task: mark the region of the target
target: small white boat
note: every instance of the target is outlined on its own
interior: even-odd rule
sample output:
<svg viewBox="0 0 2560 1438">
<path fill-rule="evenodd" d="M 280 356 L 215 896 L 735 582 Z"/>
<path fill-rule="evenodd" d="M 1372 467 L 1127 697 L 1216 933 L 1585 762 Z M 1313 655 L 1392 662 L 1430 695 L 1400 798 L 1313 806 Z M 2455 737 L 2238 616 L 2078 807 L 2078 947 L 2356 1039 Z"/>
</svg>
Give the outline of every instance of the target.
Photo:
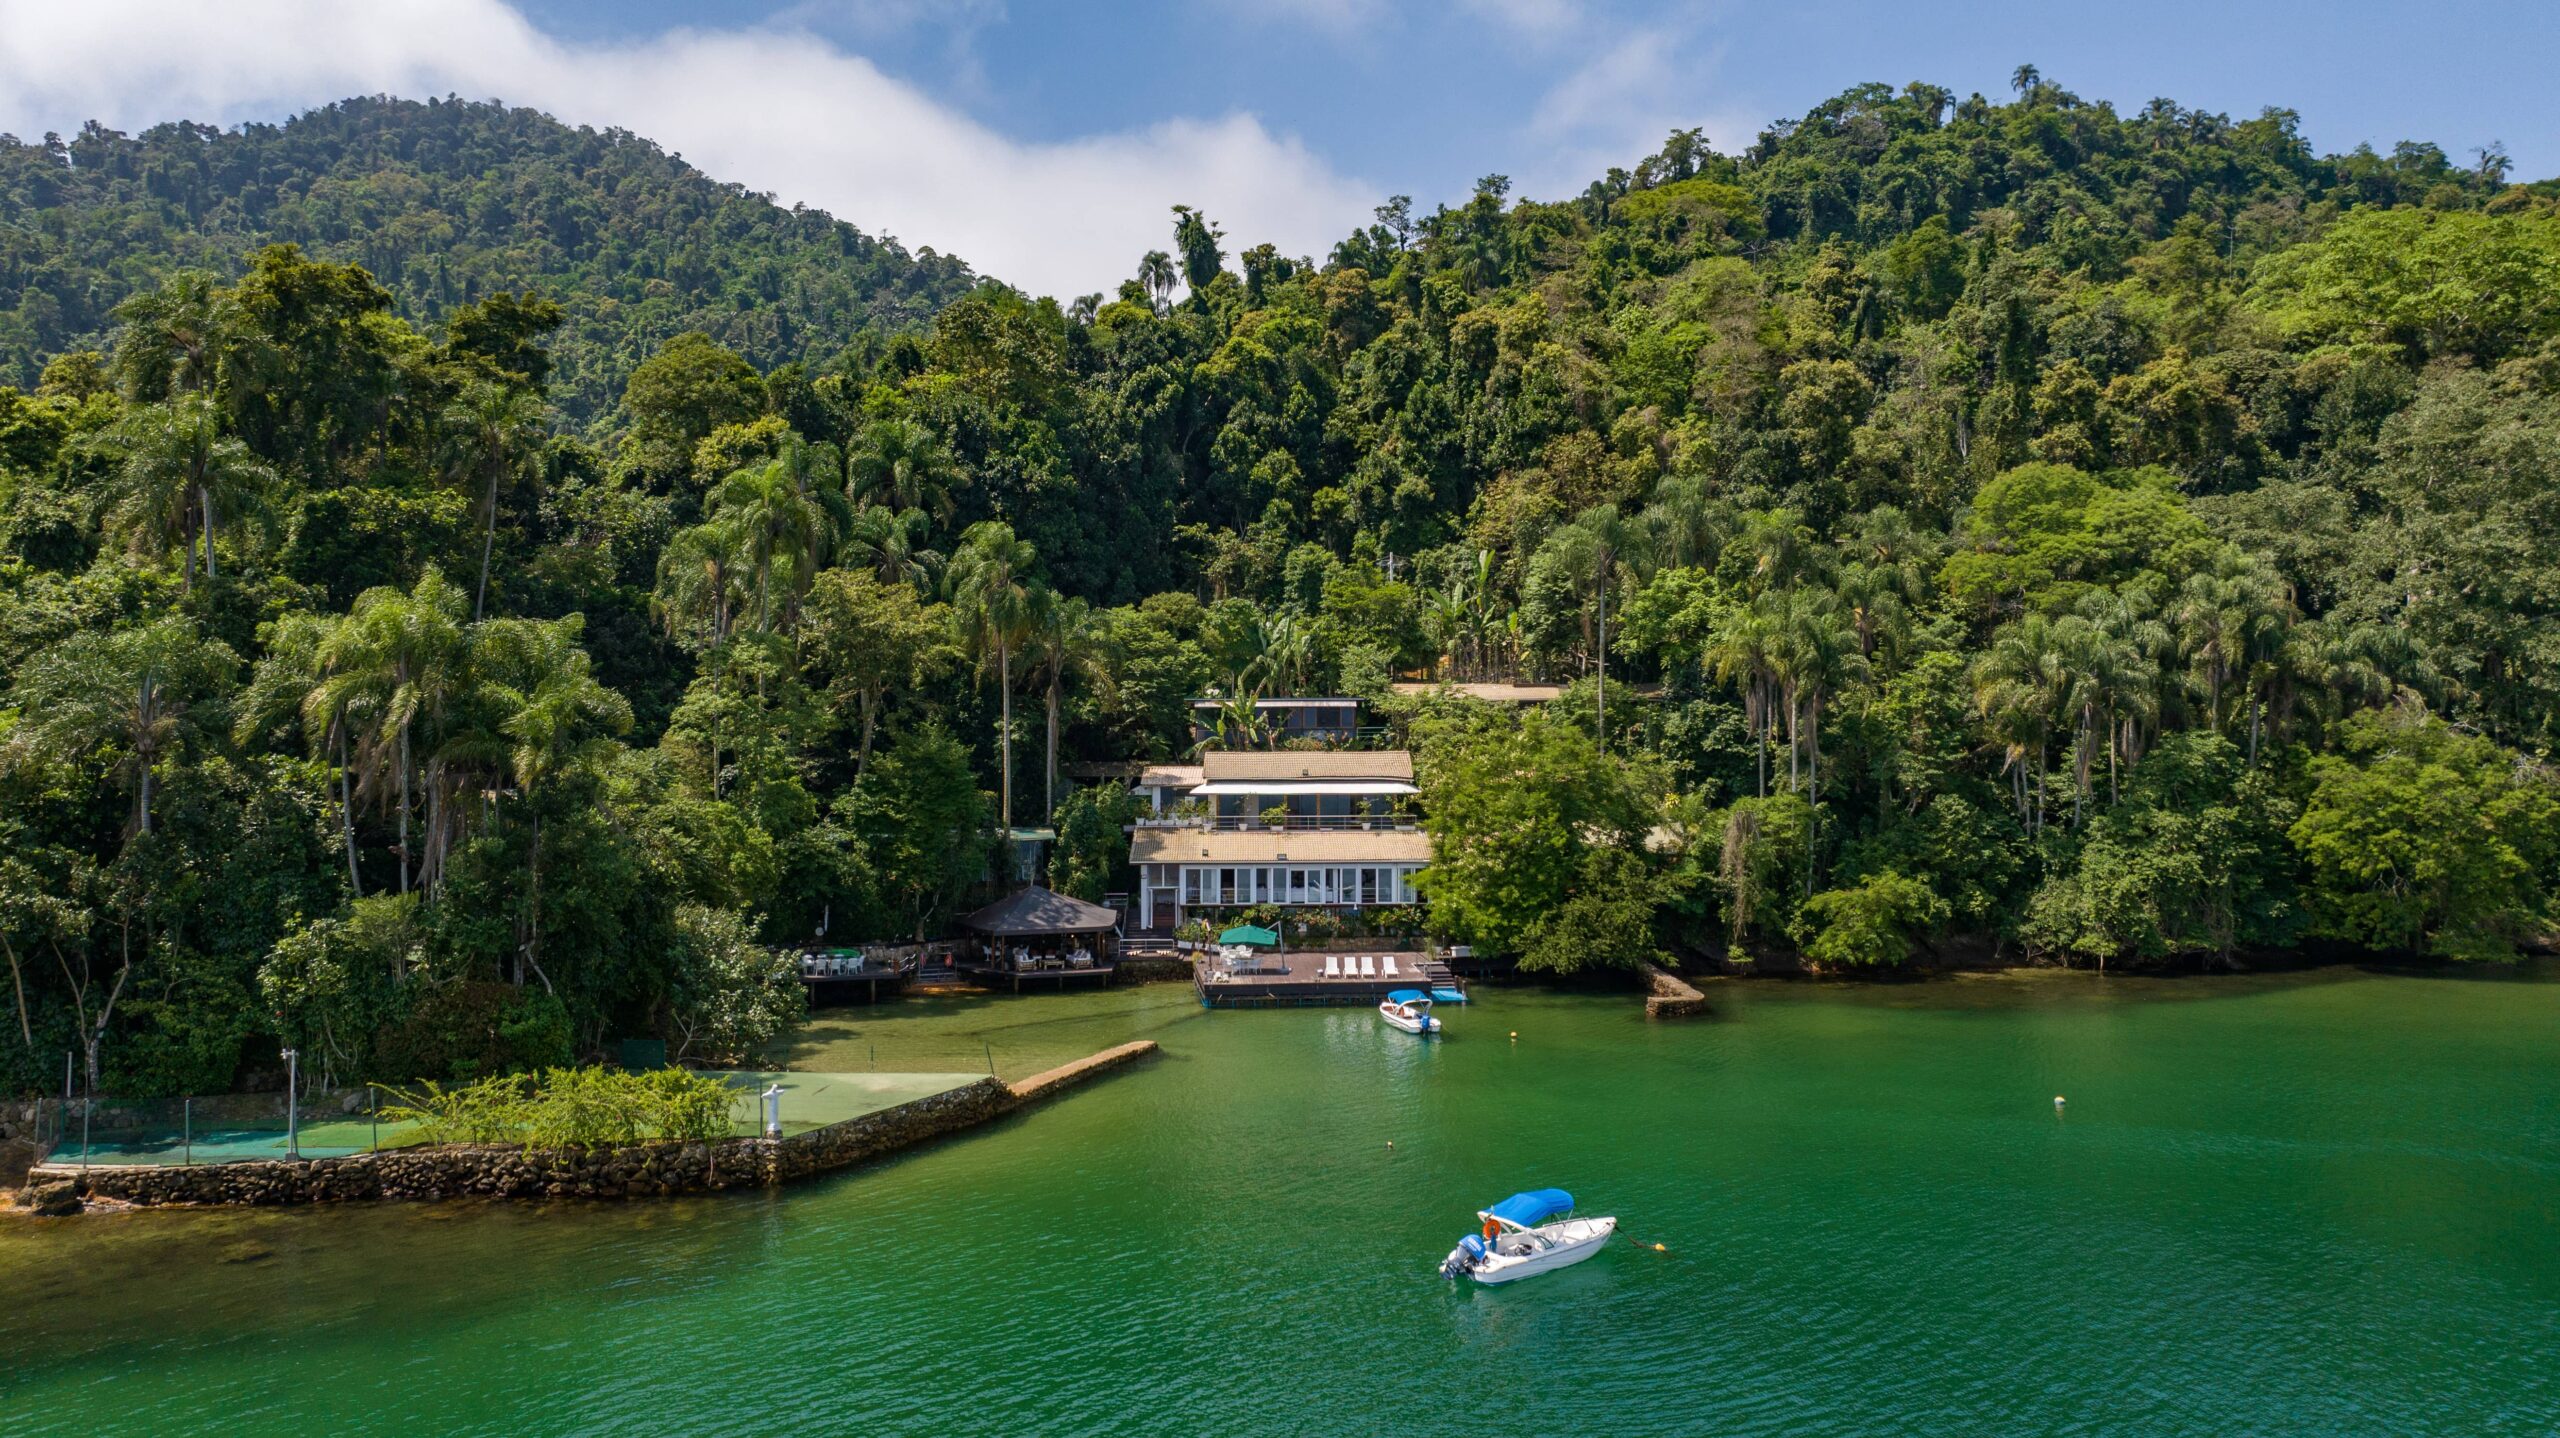
<svg viewBox="0 0 2560 1438">
<path fill-rule="evenodd" d="M 1478 1213 L 1487 1233 L 1466 1235 L 1445 1259 L 1440 1271 L 1445 1278 L 1470 1277 L 1483 1285 L 1508 1282 L 1576 1264 L 1598 1253 L 1617 1227 L 1615 1217 L 1572 1218 L 1573 1196 L 1559 1188 L 1518 1193 Z"/>
<path fill-rule="evenodd" d="M 1380 1016 L 1390 1025 L 1418 1036 L 1431 1036 L 1441 1031 L 1441 1022 L 1430 1013 L 1432 998 L 1424 991 L 1412 989 L 1392 991 L 1379 1005 Z"/>
</svg>

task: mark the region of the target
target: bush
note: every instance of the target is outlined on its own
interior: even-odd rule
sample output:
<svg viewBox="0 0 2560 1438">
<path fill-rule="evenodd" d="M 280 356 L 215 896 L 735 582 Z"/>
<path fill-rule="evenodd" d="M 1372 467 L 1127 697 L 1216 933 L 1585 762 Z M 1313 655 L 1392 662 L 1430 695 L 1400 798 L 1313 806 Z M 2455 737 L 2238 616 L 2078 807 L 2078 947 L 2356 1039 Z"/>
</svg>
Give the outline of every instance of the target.
<svg viewBox="0 0 2560 1438">
<path fill-rule="evenodd" d="M 1922 883 L 1891 871 L 1869 876 L 1855 886 L 1818 893 L 1805 901 L 1797 914 L 1795 932 L 1809 960 L 1828 966 L 1883 967 L 1907 962 L 1916 939 L 1948 919 L 1949 906 Z"/>
<path fill-rule="evenodd" d="M 426 1143 L 519 1144 L 537 1147 L 591 1147 L 657 1141 L 706 1140 L 729 1135 L 733 1090 L 721 1080 L 672 1069 L 639 1074 L 600 1068 L 552 1068 L 535 1078 L 522 1075 L 495 1076 L 450 1087 L 428 1082 L 413 1092 L 395 1092 L 384 1117 L 417 1123 L 419 1140 Z"/>
<path fill-rule="evenodd" d="M 679 1056 L 697 1055 L 727 1062 L 742 1059 L 790 1029 L 805 1015 L 808 1000 L 793 956 L 755 943 L 748 921 L 730 911 L 689 904 L 676 910 L 674 981 L 669 1017 Z"/>
</svg>

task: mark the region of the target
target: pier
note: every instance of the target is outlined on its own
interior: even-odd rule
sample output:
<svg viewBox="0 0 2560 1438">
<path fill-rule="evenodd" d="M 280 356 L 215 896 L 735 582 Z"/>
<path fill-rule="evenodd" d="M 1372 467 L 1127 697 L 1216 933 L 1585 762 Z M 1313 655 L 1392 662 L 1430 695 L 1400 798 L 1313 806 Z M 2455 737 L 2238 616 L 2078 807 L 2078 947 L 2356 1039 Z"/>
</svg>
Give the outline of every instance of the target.
<svg viewBox="0 0 2560 1438">
<path fill-rule="evenodd" d="M 1264 952 L 1241 958 L 1204 953 L 1195 966 L 1194 981 L 1202 1006 L 1212 1009 L 1377 1004 L 1393 991 L 1412 989 L 1463 996 L 1465 990 L 1446 965 L 1426 953 L 1373 949 L 1354 952 Z"/>
</svg>

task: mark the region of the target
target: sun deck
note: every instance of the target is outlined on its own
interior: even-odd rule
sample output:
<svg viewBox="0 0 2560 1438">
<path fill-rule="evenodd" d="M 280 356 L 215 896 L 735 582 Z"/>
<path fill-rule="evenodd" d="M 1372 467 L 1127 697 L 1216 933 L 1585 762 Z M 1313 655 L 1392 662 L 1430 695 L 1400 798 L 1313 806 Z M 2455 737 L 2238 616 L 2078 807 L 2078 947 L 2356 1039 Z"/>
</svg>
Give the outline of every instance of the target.
<svg viewBox="0 0 2560 1438">
<path fill-rule="evenodd" d="M 1195 985 L 1204 1008 L 1231 1008 L 1374 1004 L 1400 989 L 1462 989 L 1446 967 L 1423 953 L 1380 948 L 1347 953 L 1299 951 L 1283 953 L 1264 952 L 1246 960 L 1204 955 L 1195 967 Z"/>
</svg>

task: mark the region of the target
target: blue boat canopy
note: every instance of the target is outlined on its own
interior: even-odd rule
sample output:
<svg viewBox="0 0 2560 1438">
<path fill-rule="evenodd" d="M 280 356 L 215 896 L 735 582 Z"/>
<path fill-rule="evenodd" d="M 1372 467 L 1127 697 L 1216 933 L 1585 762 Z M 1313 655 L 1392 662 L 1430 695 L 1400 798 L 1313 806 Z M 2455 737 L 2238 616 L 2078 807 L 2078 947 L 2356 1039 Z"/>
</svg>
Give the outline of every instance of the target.
<svg viewBox="0 0 2560 1438">
<path fill-rule="evenodd" d="M 1406 1004 L 1418 1002 L 1427 1003 L 1431 1002 L 1431 997 L 1422 990 L 1414 989 L 1401 989 L 1389 993 L 1387 997 L 1390 1001 L 1402 1004 Z"/>
<path fill-rule="evenodd" d="M 1518 1193 L 1480 1212 L 1480 1216 L 1497 1220 L 1507 1225 L 1524 1228 L 1533 1227 L 1574 1208 L 1574 1200 L 1568 1191 L 1551 1188 Z"/>
</svg>

